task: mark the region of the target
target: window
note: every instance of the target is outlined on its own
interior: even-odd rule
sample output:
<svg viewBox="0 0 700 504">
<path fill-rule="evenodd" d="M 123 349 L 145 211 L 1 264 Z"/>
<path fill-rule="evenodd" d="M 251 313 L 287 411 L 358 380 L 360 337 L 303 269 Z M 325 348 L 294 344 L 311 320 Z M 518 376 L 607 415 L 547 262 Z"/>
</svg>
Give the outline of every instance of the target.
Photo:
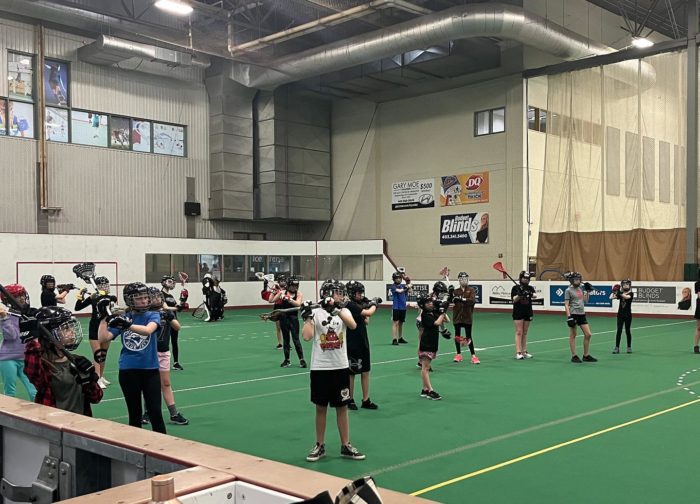
<svg viewBox="0 0 700 504">
<path fill-rule="evenodd" d="M 190 281 L 197 281 L 197 274 L 198 256 L 194 254 L 173 254 L 171 257 L 171 272 L 183 272 L 187 274 Z"/>
<path fill-rule="evenodd" d="M 212 276 L 222 280 L 221 269 L 221 265 L 222 263 L 220 255 L 206 254 L 198 255 L 198 263 L 199 279 L 201 280 L 207 274 L 211 274 Z"/>
<path fill-rule="evenodd" d="M 332 278 L 341 279 L 341 265 L 340 256 L 324 255 L 318 257 L 318 277 L 319 281 Z"/>
<path fill-rule="evenodd" d="M 314 280 L 316 277 L 316 261 L 315 256 L 294 256 L 293 258 L 294 274 L 303 279 L 308 280 Z"/>
<path fill-rule="evenodd" d="M 80 111 L 72 110 L 71 117 L 72 143 L 100 147 L 108 147 L 108 116 L 95 112 Z"/>
<path fill-rule="evenodd" d="M 160 283 L 162 276 L 171 273 L 170 254 L 146 254 L 146 283 Z"/>
<path fill-rule="evenodd" d="M 7 102 L 4 98 L 0 98 L 0 136 L 3 136 L 7 135 Z"/>
<path fill-rule="evenodd" d="M 8 52 L 7 73 L 9 96 L 10 100 L 16 100 L 34 102 L 34 56 L 20 53 Z"/>
<path fill-rule="evenodd" d="M 233 240 L 252 240 L 263 241 L 266 239 L 266 235 L 263 233 L 236 232 L 235 232 L 234 231 L 233 236 Z"/>
<path fill-rule="evenodd" d="M 475 113 L 475 136 L 480 136 L 503 132 L 505 131 L 505 108 L 501 107 L 496 109 L 481 111 Z"/>
<path fill-rule="evenodd" d="M 185 157 L 185 130 L 184 126 L 159 123 L 153 123 L 153 152 L 157 154 L 163 154 L 181 157 Z"/>
<path fill-rule="evenodd" d="M 260 272 L 267 273 L 267 256 L 248 256 L 248 275 L 247 279 L 250 281 L 254 281 L 258 280 L 255 275 L 256 272 Z"/>
<path fill-rule="evenodd" d="M 288 275 L 292 274 L 291 263 L 291 256 L 268 256 L 268 270 L 267 272 L 276 274 L 281 273 Z"/>
<path fill-rule="evenodd" d="M 130 125 L 130 118 L 111 116 L 109 124 L 110 140 L 109 144 L 110 148 L 124 150 L 131 150 L 131 141 L 130 134 L 131 130 Z"/>
<path fill-rule="evenodd" d="M 342 278 L 348 280 L 364 280 L 364 264 L 362 255 L 350 255 L 348 256 L 342 256 L 341 266 L 342 264 Z"/>
<path fill-rule="evenodd" d="M 383 276 L 383 255 L 365 255 L 364 258 L 365 280 L 382 280 Z"/>
<path fill-rule="evenodd" d="M 66 143 L 70 141 L 69 134 L 69 110 L 60 108 L 46 107 L 45 128 L 45 136 L 48 141 Z"/>
<path fill-rule="evenodd" d="M 528 129 L 541 132 L 546 132 L 547 120 L 547 116 L 548 112 L 546 110 L 535 107 L 529 106 L 527 114 L 528 120 Z"/>
<path fill-rule="evenodd" d="M 245 281 L 246 277 L 245 272 L 245 256 L 240 255 L 230 256 L 225 255 L 223 258 L 223 275 L 226 282 L 239 281 Z"/>
<path fill-rule="evenodd" d="M 46 106 L 59 107 L 70 107 L 70 80 L 69 63 L 61 61 L 49 59 L 44 59 L 44 98 Z"/>
</svg>

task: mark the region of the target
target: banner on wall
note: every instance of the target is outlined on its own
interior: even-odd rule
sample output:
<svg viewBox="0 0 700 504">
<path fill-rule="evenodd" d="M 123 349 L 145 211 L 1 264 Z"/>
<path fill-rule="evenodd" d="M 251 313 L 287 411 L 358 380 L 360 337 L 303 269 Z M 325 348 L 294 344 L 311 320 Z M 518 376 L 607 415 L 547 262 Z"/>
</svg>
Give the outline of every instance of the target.
<svg viewBox="0 0 700 504">
<path fill-rule="evenodd" d="M 441 216 L 440 227 L 440 245 L 467 244 L 487 244 L 489 238 L 488 233 L 489 213 L 466 213 L 468 214 L 446 215 Z"/>
<path fill-rule="evenodd" d="M 512 305 L 511 290 L 513 284 L 508 284 L 506 285 L 495 285 L 491 287 L 489 298 L 489 303 L 496 305 Z M 532 306 L 544 306 L 544 300 L 541 288 L 534 286 L 535 290 L 536 298 L 532 299 Z"/>
<path fill-rule="evenodd" d="M 586 307 L 612 307 L 612 301 L 610 298 L 612 291 L 612 286 L 594 286 L 593 290 L 589 294 L 589 300 L 586 304 Z M 550 305 L 555 306 L 564 306 L 564 294 L 569 285 L 560 284 L 562 285 L 550 285 Z"/>
<path fill-rule="evenodd" d="M 435 207 L 434 194 L 434 179 L 421 179 L 423 180 L 402 181 L 393 183 L 392 188 L 392 210 L 396 210 Z"/>
<path fill-rule="evenodd" d="M 412 283 L 412 289 L 408 292 L 407 301 L 410 302 L 416 302 L 418 297 L 422 295 L 429 295 L 430 291 L 430 284 Z M 391 284 L 387 284 L 385 289 L 387 302 L 392 302 L 393 299 L 390 288 L 393 283 Z"/>
<path fill-rule="evenodd" d="M 489 172 L 481 172 L 458 175 L 441 176 L 440 206 L 448 206 L 478 203 L 484 203 L 489 201 Z"/>
<path fill-rule="evenodd" d="M 639 286 L 633 289 L 634 297 L 634 302 L 647 303 L 677 304 L 676 295 L 676 288 L 672 286 Z"/>
</svg>

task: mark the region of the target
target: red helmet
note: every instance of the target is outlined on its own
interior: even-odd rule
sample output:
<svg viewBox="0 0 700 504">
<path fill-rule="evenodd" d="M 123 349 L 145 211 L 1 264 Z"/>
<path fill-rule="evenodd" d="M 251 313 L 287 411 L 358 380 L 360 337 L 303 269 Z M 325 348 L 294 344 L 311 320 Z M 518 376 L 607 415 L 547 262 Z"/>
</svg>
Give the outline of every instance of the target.
<svg viewBox="0 0 700 504">
<path fill-rule="evenodd" d="M 16 299 L 23 296 L 26 298 L 28 303 L 28 295 L 26 289 L 22 285 L 16 284 L 5 285 L 6 292 Z M 4 294 L 0 294 L 0 297 L 3 303 L 8 304 L 9 300 Z"/>
</svg>

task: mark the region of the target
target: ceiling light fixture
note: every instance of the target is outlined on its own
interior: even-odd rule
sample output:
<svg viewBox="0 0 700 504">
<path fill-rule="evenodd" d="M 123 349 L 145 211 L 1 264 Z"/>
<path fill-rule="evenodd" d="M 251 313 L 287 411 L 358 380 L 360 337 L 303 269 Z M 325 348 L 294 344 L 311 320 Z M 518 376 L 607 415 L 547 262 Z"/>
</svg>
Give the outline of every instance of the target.
<svg viewBox="0 0 700 504">
<path fill-rule="evenodd" d="M 193 7 L 190 5 L 180 0 L 157 0 L 154 5 L 158 8 L 165 11 L 179 16 L 183 16 L 191 14 L 193 11 Z"/>
<path fill-rule="evenodd" d="M 651 47 L 655 44 L 652 41 L 644 37 L 634 37 L 632 40 L 632 45 L 637 48 L 642 49 Z"/>
</svg>

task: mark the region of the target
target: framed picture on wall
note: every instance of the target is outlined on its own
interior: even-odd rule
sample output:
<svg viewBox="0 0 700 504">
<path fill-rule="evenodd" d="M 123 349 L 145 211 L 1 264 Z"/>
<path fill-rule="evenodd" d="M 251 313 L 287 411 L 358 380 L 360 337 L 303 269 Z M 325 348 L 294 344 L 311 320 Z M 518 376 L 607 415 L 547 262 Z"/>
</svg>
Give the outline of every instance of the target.
<svg viewBox="0 0 700 504">
<path fill-rule="evenodd" d="M 131 119 L 131 134 L 132 150 L 140 152 L 152 152 L 152 147 L 151 122 L 139 119 Z"/>
<path fill-rule="evenodd" d="M 159 123 L 153 123 L 153 152 L 157 154 L 163 154 L 184 157 L 185 153 L 185 128 L 182 126 Z"/>
<path fill-rule="evenodd" d="M 65 109 L 50 107 L 46 107 L 45 130 L 45 136 L 48 141 L 60 142 L 65 143 L 69 142 L 69 130 L 70 126 L 69 119 L 69 110 Z"/>
<path fill-rule="evenodd" d="M 108 143 L 108 116 L 100 113 L 73 110 L 71 116 L 72 143 L 86 145 L 101 147 L 107 147 Z"/>
<path fill-rule="evenodd" d="M 130 137 L 131 129 L 130 125 L 131 119 L 123 117 L 111 116 L 109 124 L 110 136 L 110 148 L 125 150 L 131 150 L 131 141 Z"/>
<path fill-rule="evenodd" d="M 0 136 L 7 135 L 7 102 L 4 98 L 0 98 Z"/>
<path fill-rule="evenodd" d="M 33 89 L 34 79 L 34 56 L 20 53 L 7 52 L 7 68 L 8 92 L 10 100 L 34 101 Z"/>
<path fill-rule="evenodd" d="M 9 103 L 8 123 L 10 136 L 25 138 L 34 138 L 34 105 L 30 103 L 11 101 Z"/>
<path fill-rule="evenodd" d="M 68 107 L 70 103 L 69 86 L 70 83 L 69 64 L 65 62 L 56 60 L 44 59 L 44 86 L 45 104 L 49 106 Z"/>
</svg>

